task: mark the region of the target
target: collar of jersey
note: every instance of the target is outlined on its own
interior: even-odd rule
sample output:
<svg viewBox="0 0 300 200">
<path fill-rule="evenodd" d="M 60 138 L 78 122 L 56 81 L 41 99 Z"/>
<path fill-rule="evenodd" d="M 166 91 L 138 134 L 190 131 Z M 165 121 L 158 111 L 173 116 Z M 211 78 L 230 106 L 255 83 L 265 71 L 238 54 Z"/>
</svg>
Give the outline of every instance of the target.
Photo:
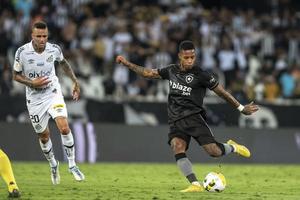
<svg viewBox="0 0 300 200">
<path fill-rule="evenodd" d="M 184 73 L 189 73 L 194 72 L 196 67 L 198 66 L 194 65 L 193 66 L 191 69 L 184 71 L 183 72 L 180 68 L 180 64 L 177 64 L 175 65 L 177 70 L 181 73 L 186 74 Z"/>
</svg>

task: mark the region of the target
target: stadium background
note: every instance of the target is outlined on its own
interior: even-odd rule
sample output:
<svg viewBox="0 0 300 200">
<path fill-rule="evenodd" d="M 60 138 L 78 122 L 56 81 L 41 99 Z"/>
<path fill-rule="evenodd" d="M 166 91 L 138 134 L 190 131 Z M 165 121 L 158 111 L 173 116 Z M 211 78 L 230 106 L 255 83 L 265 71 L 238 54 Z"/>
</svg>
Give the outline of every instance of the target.
<svg viewBox="0 0 300 200">
<path fill-rule="evenodd" d="M 292 163 L 299 163 L 300 137 L 300 121 L 298 117 L 300 100 L 300 58 L 299 53 L 300 31 L 300 4 L 297 0 L 245 1 L 232 0 L 228 1 L 156 0 L 152 1 L 90 0 L 54 0 L 50 1 L 20 0 L 1 0 L 0 12 L 0 121 L 1 131 L 0 146 L 7 151 L 12 160 L 25 161 L 44 160 L 38 146 L 26 112 L 24 86 L 12 81 L 12 66 L 15 50 L 24 43 L 30 41 L 30 26 L 36 20 L 42 19 L 48 23 L 50 34 L 49 41 L 59 44 L 62 48 L 65 56 L 70 62 L 81 84 L 82 90 L 81 100 L 75 103 L 71 101 L 71 82 L 57 69 L 68 108 L 71 123 L 77 144 L 77 158 L 82 162 L 120 161 L 173 162 L 172 155 L 166 143 L 168 130 L 167 125 L 166 100 L 168 82 L 144 80 L 114 62 L 115 55 L 122 54 L 134 62 L 147 67 L 154 66 L 158 68 L 177 61 L 177 46 L 180 41 L 186 39 L 193 40 L 196 44 L 199 61 L 202 67 L 218 75 L 220 81 L 240 102 L 245 103 L 254 100 L 262 109 L 252 117 L 244 117 L 209 91 L 205 102 L 208 112 L 208 119 L 217 137 L 221 140 L 232 137 L 245 144 L 254 152 L 250 160 L 238 159 L 231 157 L 218 160 L 209 158 L 199 149 L 193 147 L 191 155 L 195 161 L 205 162 Z M 52 123 L 51 129 L 59 159 L 64 159 L 57 132 Z M 158 152 L 162 157 L 154 158 L 150 152 Z M 281 153 L 274 151 L 279 148 Z"/>
</svg>

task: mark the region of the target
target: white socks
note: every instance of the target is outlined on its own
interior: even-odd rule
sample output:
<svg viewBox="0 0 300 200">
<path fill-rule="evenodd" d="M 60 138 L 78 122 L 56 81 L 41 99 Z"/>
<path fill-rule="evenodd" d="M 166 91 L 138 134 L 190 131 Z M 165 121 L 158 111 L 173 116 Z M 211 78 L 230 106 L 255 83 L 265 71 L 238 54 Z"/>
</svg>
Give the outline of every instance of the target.
<svg viewBox="0 0 300 200">
<path fill-rule="evenodd" d="M 49 162 L 50 166 L 51 167 L 55 167 L 57 164 L 57 162 L 54 155 L 52 145 L 51 139 L 49 138 L 48 142 L 44 144 L 42 143 L 40 139 L 39 140 L 40 146 L 44 154 L 44 155 Z"/>
<path fill-rule="evenodd" d="M 66 135 L 62 135 L 61 133 L 61 137 L 62 143 L 64 146 L 65 151 L 69 162 L 69 168 L 76 166 L 75 159 L 75 154 L 74 141 L 73 136 L 71 132 L 70 132 Z"/>
<path fill-rule="evenodd" d="M 65 135 L 61 135 L 62 144 L 63 144 L 69 163 L 69 168 L 76 166 L 75 159 L 75 154 L 74 141 L 72 133 L 70 132 L 69 134 Z M 49 161 L 50 167 L 54 167 L 57 166 L 57 162 L 55 158 L 53 150 L 52 145 L 51 139 L 49 138 L 48 142 L 44 144 L 39 140 L 40 145 L 45 157 Z"/>
</svg>

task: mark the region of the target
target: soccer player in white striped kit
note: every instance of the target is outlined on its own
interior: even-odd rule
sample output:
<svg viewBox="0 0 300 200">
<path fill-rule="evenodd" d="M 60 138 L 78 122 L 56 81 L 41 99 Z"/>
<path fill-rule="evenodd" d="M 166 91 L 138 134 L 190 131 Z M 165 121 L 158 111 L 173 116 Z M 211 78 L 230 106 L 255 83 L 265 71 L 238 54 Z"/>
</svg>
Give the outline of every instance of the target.
<svg viewBox="0 0 300 200">
<path fill-rule="evenodd" d="M 14 65 L 13 79 L 25 85 L 26 87 L 26 100 L 30 118 L 34 129 L 38 136 L 40 145 L 43 152 L 51 167 L 51 179 L 53 184 L 55 185 L 60 183 L 59 167 L 59 162 L 55 159 L 48 124 L 50 117 L 53 118 L 61 134 L 61 138 L 69 163 L 69 170 L 77 181 L 81 181 L 85 179 L 84 175 L 79 169 L 75 162 L 75 154 L 74 139 L 68 124 L 66 107 L 59 82 L 55 72 L 55 62 L 57 62 L 63 69 L 67 76 L 70 77 L 74 84 L 72 94 L 74 100 L 78 100 L 80 93 L 80 87 L 76 77 L 70 65 L 64 57 L 59 46 L 48 42 L 48 32 L 47 23 L 40 21 L 35 23 L 32 28 L 32 41 L 22 46 L 16 51 Z"/>
</svg>

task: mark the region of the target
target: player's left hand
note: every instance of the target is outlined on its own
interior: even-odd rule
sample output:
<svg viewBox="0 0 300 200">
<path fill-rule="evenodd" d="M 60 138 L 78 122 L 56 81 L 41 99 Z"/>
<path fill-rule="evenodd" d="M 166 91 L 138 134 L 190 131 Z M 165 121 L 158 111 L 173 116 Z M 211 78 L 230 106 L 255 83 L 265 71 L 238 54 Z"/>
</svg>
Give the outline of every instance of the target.
<svg viewBox="0 0 300 200">
<path fill-rule="evenodd" d="M 252 103 L 245 105 L 243 111 L 242 109 L 242 113 L 246 115 L 250 115 L 255 112 L 259 110 L 259 109 L 258 105 L 254 104 L 254 102 L 250 102 Z"/>
<path fill-rule="evenodd" d="M 77 100 L 76 101 L 79 99 L 80 93 L 80 86 L 78 82 L 76 82 L 78 81 L 74 82 L 73 86 L 72 97 L 73 95 L 73 100 Z"/>
</svg>

